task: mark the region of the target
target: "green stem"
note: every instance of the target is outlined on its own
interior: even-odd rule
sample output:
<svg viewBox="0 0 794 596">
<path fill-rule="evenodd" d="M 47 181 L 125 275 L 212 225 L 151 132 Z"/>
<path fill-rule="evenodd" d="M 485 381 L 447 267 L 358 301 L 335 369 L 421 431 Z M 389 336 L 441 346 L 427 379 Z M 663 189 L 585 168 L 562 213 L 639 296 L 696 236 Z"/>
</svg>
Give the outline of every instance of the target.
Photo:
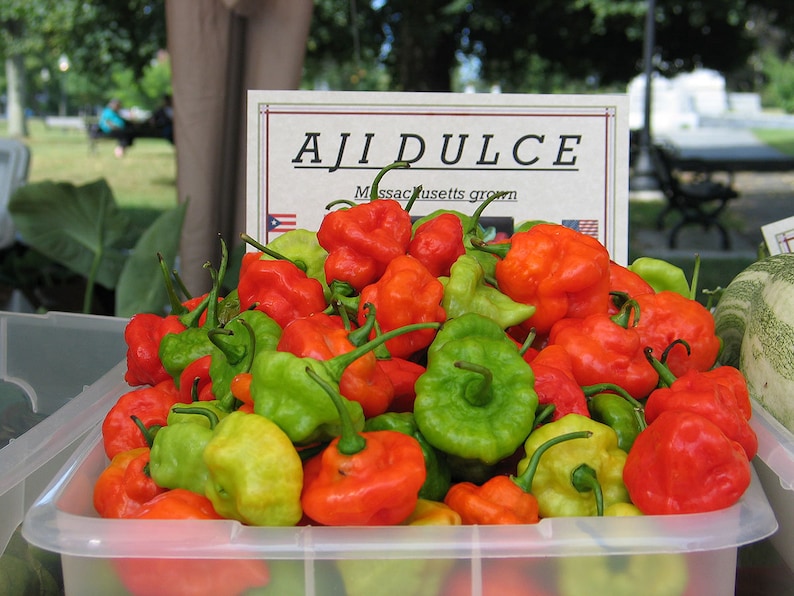
<svg viewBox="0 0 794 596">
<path fill-rule="evenodd" d="M 337 199 L 332 201 L 325 206 L 325 210 L 330 210 L 331 208 L 341 204 L 347 205 L 349 207 L 354 207 L 358 204 L 354 201 L 349 199 Z"/>
<path fill-rule="evenodd" d="M 530 348 L 531 348 L 532 344 L 536 338 L 536 330 L 533 326 L 530 331 L 525 340 L 521 346 L 519 350 L 519 354 L 523 357 Z"/>
<path fill-rule="evenodd" d="M 662 387 L 670 387 L 677 379 L 673 372 L 663 363 L 654 357 L 652 348 L 646 347 L 644 351 L 645 356 L 659 375 L 659 382 Z"/>
<path fill-rule="evenodd" d="M 245 242 L 264 254 L 265 254 L 277 260 L 285 261 L 291 263 L 306 274 L 307 266 L 304 261 L 291 259 L 259 242 L 246 233 L 241 233 L 240 238 Z"/>
<path fill-rule="evenodd" d="M 167 265 L 162 254 L 158 252 L 157 254 L 158 260 L 163 277 L 171 309 L 171 314 L 179 316 L 186 314 L 188 310 L 180 300 L 174 287 L 172 278 Z"/>
<path fill-rule="evenodd" d="M 692 279 L 690 286 L 689 298 L 692 300 L 695 300 L 697 295 L 697 288 L 699 281 L 699 275 L 700 271 L 701 261 L 700 255 L 696 252 L 694 259 L 694 269 Z"/>
<path fill-rule="evenodd" d="M 130 416 L 131 419 L 141 432 L 142 435 L 148 447 L 151 448 L 153 444 L 154 438 L 158 427 L 147 428 L 143 422 L 139 417 L 135 415 Z"/>
<path fill-rule="evenodd" d="M 492 392 L 493 374 L 490 369 L 482 365 L 476 363 L 465 361 L 457 361 L 453 364 L 456 368 L 472 372 L 481 376 L 481 380 L 474 386 L 471 384 L 467 386 L 463 396 L 466 401 L 475 406 L 483 406 L 489 403 L 492 398 Z M 473 387 L 473 391 L 468 391 L 469 387 Z"/>
<path fill-rule="evenodd" d="M 378 185 L 385 174 L 389 171 L 396 168 L 410 168 L 410 163 L 402 161 L 404 162 L 395 162 L 381 169 L 374 179 L 371 187 L 370 196 L 370 201 L 378 200 Z"/>
<path fill-rule="evenodd" d="M 571 481 L 572 485 L 577 491 L 581 493 L 593 491 L 595 497 L 597 514 L 601 518 L 604 514 L 603 492 L 595 470 L 587 464 L 582 463 L 571 472 Z"/>
<path fill-rule="evenodd" d="M 536 411 L 535 419 L 532 426 L 536 427 L 542 425 L 547 420 L 552 417 L 557 407 L 552 403 L 551 403 L 540 406 Z"/>
<path fill-rule="evenodd" d="M 409 199 L 404 208 L 405 212 L 410 212 L 410 210 L 413 206 L 416 200 L 418 199 L 419 195 L 423 189 L 423 185 L 418 185 L 420 186 L 415 187 L 410 198 Z"/>
<path fill-rule="evenodd" d="M 353 455 L 363 450 L 366 446 L 366 440 L 361 434 L 357 432 L 354 426 L 349 412 L 345 406 L 342 396 L 326 381 L 311 368 L 308 365 L 305 369 L 306 373 L 325 391 L 334 404 L 338 412 L 341 425 L 341 433 L 337 445 L 337 450 L 344 455 Z"/>
<path fill-rule="evenodd" d="M 464 233 L 469 235 L 474 234 L 477 227 L 481 216 L 487 206 L 497 199 L 507 194 L 507 191 L 500 191 L 491 195 L 484 201 L 480 204 L 472 216 L 467 230 Z"/>
<path fill-rule="evenodd" d="M 527 466 L 523 473 L 518 476 L 511 476 L 511 480 L 525 492 L 531 493 L 532 483 L 541 458 L 548 449 L 556 445 L 565 441 L 582 438 L 589 438 L 594 434 L 590 431 L 576 431 L 556 436 L 541 444 L 534 452 L 530 458 Z"/>
<path fill-rule="evenodd" d="M 639 324 L 640 318 L 640 308 L 636 300 L 628 299 L 622 306 L 619 312 L 609 318 L 622 328 L 627 329 L 630 327 L 635 327 Z"/>
<path fill-rule="evenodd" d="M 333 378 L 338 379 L 344 371 L 344 369 L 357 359 L 371 351 L 375 350 L 379 346 L 394 338 L 411 332 L 429 329 L 439 329 L 442 323 L 432 322 L 416 323 L 404 326 L 379 335 L 373 339 L 349 352 L 338 355 L 328 360 L 322 361 Z"/>
<path fill-rule="evenodd" d="M 176 405 L 172 407 L 171 412 L 178 414 L 193 415 L 202 415 L 206 417 L 209 423 L 209 427 L 211 430 L 215 428 L 219 422 L 219 419 L 216 413 L 206 408 L 191 406 L 182 406 Z"/>
<path fill-rule="evenodd" d="M 473 248 L 485 252 L 496 255 L 498 257 L 504 259 L 509 251 L 511 246 L 510 242 L 495 244 L 488 244 L 481 239 L 473 236 L 470 241 Z"/>
</svg>

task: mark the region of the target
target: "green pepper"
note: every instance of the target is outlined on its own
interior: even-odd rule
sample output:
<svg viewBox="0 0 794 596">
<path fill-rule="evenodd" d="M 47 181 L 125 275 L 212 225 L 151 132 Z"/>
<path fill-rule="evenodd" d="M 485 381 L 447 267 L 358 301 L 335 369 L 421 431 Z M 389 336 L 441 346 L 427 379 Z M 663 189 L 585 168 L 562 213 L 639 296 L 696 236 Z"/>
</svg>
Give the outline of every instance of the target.
<svg viewBox="0 0 794 596">
<path fill-rule="evenodd" d="M 426 479 L 419 492 L 419 497 L 433 501 L 442 501 L 448 490 L 451 482 L 451 474 L 443 454 L 428 443 L 420 431 L 411 412 L 388 412 L 368 419 L 365 424 L 365 431 L 393 430 L 414 437 L 420 445 L 425 459 L 426 473 Z"/>
<path fill-rule="evenodd" d="M 213 435 L 220 418 L 224 415 L 213 402 L 197 402 L 192 405 L 183 405 L 173 406 L 168 417 L 168 424 L 160 429 L 155 435 L 151 447 L 149 469 L 151 477 L 158 486 L 169 489 L 182 488 L 203 495 L 206 483 L 209 476 L 209 471 L 203 460 L 203 452 Z"/>
<path fill-rule="evenodd" d="M 466 316 L 447 322 L 438 335 L 428 351 L 427 371 L 417 379 L 414 412 L 417 425 L 428 442 L 444 453 L 476 463 L 492 465 L 513 454 L 532 430 L 538 398 L 534 388 L 534 375 L 530 366 L 521 356 L 517 345 L 509 339 L 493 320 L 479 315 Z M 501 336 L 493 331 L 494 326 Z"/>
<path fill-rule="evenodd" d="M 204 493 L 221 516 L 254 526 L 291 526 L 297 524 L 302 516 L 300 497 L 303 483 L 302 461 L 290 439 L 276 424 L 259 414 L 234 411 L 221 420 L 203 451 L 203 459 L 210 473 L 204 488 Z"/>
<path fill-rule="evenodd" d="M 683 270 L 680 268 L 662 259 L 644 256 L 636 259 L 628 266 L 629 270 L 638 275 L 650 285 L 657 293 L 666 290 L 673 291 L 689 298 L 691 290 L 690 285 Z"/>
<path fill-rule="evenodd" d="M 208 331 L 209 340 L 218 348 L 213 353 L 209 371 L 212 382 L 212 393 L 227 412 L 234 408 L 234 397 L 231 391 L 231 382 L 238 373 L 249 372 L 255 355 L 258 351 L 275 350 L 281 335 L 281 328 L 272 318 L 262 311 L 256 310 L 248 310 L 228 322 L 224 327 Z"/>
<path fill-rule="evenodd" d="M 329 440 L 341 434 L 341 423 L 338 411 L 328 394 L 305 372 L 307 365 L 338 392 L 340 378 L 346 367 L 365 354 L 395 337 L 421 329 L 438 329 L 439 323 L 417 323 L 392 330 L 348 352 L 323 361 L 308 357 L 302 358 L 289 352 L 265 350 L 256 354 L 252 367 L 252 379 L 250 390 L 254 403 L 254 411 L 276 423 L 296 445 L 305 445 Z M 364 417 L 361 405 L 357 402 L 345 399 L 344 404 L 350 414 L 355 430 L 363 430 Z"/>
<path fill-rule="evenodd" d="M 531 488 L 538 502 L 540 517 L 581 516 L 603 515 L 604 509 L 616 503 L 628 503 L 630 499 L 622 478 L 627 453 L 619 448 L 617 435 L 611 427 L 581 415 L 572 413 L 536 429 L 530 434 L 524 445 L 526 455 L 518 464 L 518 475 L 525 470 L 535 450 L 554 437 L 572 432 L 585 430 L 593 433 L 589 439 L 574 439 L 551 447 L 541 457 Z"/>
<path fill-rule="evenodd" d="M 600 384 L 582 388 L 587 398 L 587 405 L 591 418 L 607 425 L 616 432 L 618 439 L 618 446 L 624 451 L 628 452 L 637 436 L 647 425 L 644 418 L 644 406 L 620 387 L 612 384 Z"/>
<path fill-rule="evenodd" d="M 464 254 L 457 259 L 451 268 L 449 277 L 438 278 L 444 286 L 444 295 L 441 303 L 450 319 L 472 312 L 492 318 L 504 329 L 521 323 L 534 314 L 534 306 L 516 302 L 493 286 L 485 283 L 485 272 L 477 259 L 470 254 Z"/>
</svg>

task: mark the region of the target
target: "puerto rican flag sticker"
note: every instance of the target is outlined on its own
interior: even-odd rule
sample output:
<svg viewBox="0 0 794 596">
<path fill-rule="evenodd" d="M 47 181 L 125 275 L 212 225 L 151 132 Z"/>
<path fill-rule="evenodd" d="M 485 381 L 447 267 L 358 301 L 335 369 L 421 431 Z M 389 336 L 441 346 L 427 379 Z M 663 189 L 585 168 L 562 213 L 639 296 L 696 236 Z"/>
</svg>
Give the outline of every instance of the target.
<svg viewBox="0 0 794 596">
<path fill-rule="evenodd" d="M 293 213 L 289 214 L 283 213 L 269 213 L 267 216 L 267 232 L 284 232 L 294 230 L 297 228 L 297 215 Z"/>
</svg>

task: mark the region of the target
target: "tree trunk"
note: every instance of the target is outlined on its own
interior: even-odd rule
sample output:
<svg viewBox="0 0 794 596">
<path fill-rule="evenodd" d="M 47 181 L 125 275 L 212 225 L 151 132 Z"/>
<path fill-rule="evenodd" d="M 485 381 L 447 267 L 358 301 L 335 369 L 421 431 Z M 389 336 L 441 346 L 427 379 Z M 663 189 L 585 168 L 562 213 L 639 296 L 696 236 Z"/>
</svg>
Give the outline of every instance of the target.
<svg viewBox="0 0 794 596">
<path fill-rule="evenodd" d="M 29 133 L 25 113 L 26 91 L 26 85 L 24 65 L 24 56 L 17 54 L 7 56 L 5 63 L 7 83 L 7 104 L 8 136 L 16 138 L 27 137 Z"/>
</svg>

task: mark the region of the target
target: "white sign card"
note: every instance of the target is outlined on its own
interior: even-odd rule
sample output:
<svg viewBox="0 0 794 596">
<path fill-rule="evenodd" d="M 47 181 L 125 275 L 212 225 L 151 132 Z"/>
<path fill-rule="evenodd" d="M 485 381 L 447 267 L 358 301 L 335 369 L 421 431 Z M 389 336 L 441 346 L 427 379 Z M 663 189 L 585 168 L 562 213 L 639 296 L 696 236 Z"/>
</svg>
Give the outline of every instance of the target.
<svg viewBox="0 0 794 596">
<path fill-rule="evenodd" d="M 624 95 L 546 95 L 304 91 L 248 91 L 247 233 L 265 244 L 284 232 L 298 228 L 318 230 L 330 202 L 340 199 L 369 202 L 372 181 L 382 168 L 396 161 L 406 161 L 411 167 L 390 170 L 378 184 L 379 197 L 407 202 L 417 186 L 423 187 L 410 212 L 418 218 L 443 208 L 471 215 L 495 191 L 506 193 L 485 208 L 484 217 L 508 219 L 515 227 L 528 220 L 545 220 L 573 227 L 600 239 L 615 261 L 625 265 L 628 253 L 628 98 Z"/>
<path fill-rule="evenodd" d="M 761 229 L 768 251 L 772 255 L 794 252 L 794 217 L 789 217 L 784 219 L 764 225 Z"/>
</svg>

